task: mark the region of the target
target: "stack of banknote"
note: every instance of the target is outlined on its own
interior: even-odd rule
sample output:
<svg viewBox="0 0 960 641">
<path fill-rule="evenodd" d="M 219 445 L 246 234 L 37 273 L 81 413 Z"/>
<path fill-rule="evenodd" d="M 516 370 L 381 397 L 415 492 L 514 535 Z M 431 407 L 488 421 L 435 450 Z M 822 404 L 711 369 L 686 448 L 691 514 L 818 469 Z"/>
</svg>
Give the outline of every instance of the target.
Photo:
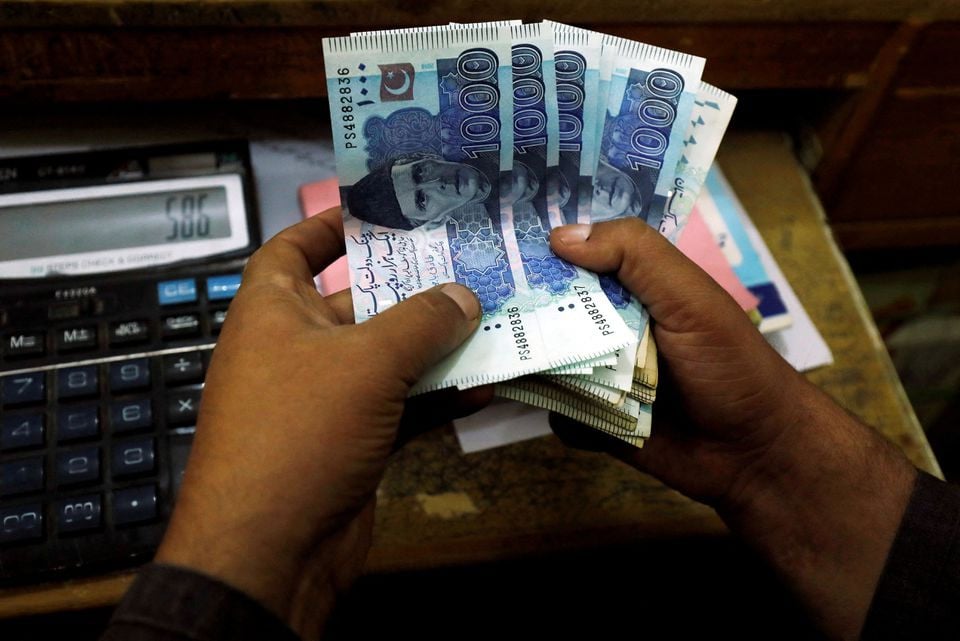
<svg viewBox="0 0 960 641">
<path fill-rule="evenodd" d="M 710 167 L 737 100 L 700 80 L 705 59 L 549 21 L 533 24 L 505 21 L 362 33 L 324 40 L 325 65 L 355 316 L 359 323 L 416 293 L 442 283 L 459 282 L 475 291 L 484 310 L 480 328 L 463 346 L 425 376 L 414 392 L 494 384 L 498 395 L 555 411 L 638 446 L 649 436 L 658 379 L 656 350 L 644 308 L 610 275 L 596 275 L 558 258 L 549 248 L 549 234 L 555 226 L 639 216 L 675 243 Z"/>
</svg>

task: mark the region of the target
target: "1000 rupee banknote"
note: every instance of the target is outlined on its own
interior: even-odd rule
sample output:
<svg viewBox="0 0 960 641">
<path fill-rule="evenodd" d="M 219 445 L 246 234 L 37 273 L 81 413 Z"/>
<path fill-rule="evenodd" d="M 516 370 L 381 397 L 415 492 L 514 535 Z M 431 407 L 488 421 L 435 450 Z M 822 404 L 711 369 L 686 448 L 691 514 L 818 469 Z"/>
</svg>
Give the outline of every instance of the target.
<svg viewBox="0 0 960 641">
<path fill-rule="evenodd" d="M 480 330 L 464 345 L 421 380 L 416 391 L 489 383 L 608 353 L 635 339 L 615 314 L 594 303 L 589 291 L 572 285 L 547 297 L 533 296 L 524 279 L 522 260 L 513 228 L 503 221 L 500 209 L 502 184 L 510 185 L 513 154 L 513 74 L 510 29 L 489 27 L 324 40 L 327 75 L 355 315 L 358 323 L 431 286 L 455 280 L 475 290 L 484 312 Z"/>
<path fill-rule="evenodd" d="M 651 212 L 647 221 L 675 244 L 684 227 L 705 182 L 737 103 L 736 97 L 702 81 L 694 102 L 693 110 L 682 141 L 683 149 L 674 172 L 672 188 L 661 210 Z"/>
</svg>

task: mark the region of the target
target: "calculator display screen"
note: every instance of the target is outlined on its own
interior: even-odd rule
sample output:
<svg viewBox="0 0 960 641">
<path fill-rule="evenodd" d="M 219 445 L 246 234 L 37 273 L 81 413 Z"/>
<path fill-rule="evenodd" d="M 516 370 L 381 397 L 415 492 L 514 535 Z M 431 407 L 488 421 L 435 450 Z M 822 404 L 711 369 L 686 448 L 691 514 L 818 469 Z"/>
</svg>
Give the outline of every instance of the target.
<svg viewBox="0 0 960 641">
<path fill-rule="evenodd" d="M 226 190 L 222 186 L 212 188 L 115 196 L 92 199 L 23 205 L 0 208 L 0 255 L 7 259 L 23 259 L 200 240 L 230 237 L 230 222 L 227 215 Z"/>
<path fill-rule="evenodd" d="M 215 255 L 245 247 L 249 241 L 240 176 L 225 175 L 200 178 L 175 179 L 132 184 L 110 185 L 0 196 L 0 278 L 22 278 L 120 271 Z"/>
</svg>

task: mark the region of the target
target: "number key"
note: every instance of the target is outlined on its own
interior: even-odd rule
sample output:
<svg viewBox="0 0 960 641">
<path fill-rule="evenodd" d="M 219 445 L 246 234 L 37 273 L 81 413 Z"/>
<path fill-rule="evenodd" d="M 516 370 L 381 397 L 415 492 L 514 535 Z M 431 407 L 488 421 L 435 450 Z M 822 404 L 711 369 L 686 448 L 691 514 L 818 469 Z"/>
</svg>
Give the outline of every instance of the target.
<svg viewBox="0 0 960 641">
<path fill-rule="evenodd" d="M 17 541 L 42 538 L 43 529 L 43 512 L 41 503 L 34 503 L 10 508 L 0 508 L 0 543 L 7 543 Z"/>
<path fill-rule="evenodd" d="M 71 398 L 94 395 L 98 394 L 99 384 L 97 365 L 75 367 L 60 369 L 57 374 L 58 394 L 59 398 Z"/>
<path fill-rule="evenodd" d="M 59 501 L 57 505 L 57 519 L 60 532 L 74 532 L 100 528 L 101 519 L 101 498 L 99 494 L 74 497 Z"/>
<path fill-rule="evenodd" d="M 0 449 L 11 449 L 42 445 L 44 440 L 45 414 L 29 414 L 27 415 L 7 415 L 3 417 L 0 429 Z"/>
<path fill-rule="evenodd" d="M 0 465 L 0 496 L 5 496 L 42 490 L 44 485 L 44 466 L 42 457 L 34 457 L 6 462 Z"/>
<path fill-rule="evenodd" d="M 125 432 L 152 426 L 152 405 L 150 399 L 134 399 L 110 403 L 110 421 L 113 432 Z"/>
<path fill-rule="evenodd" d="M 149 437 L 115 444 L 113 447 L 112 466 L 114 476 L 124 476 L 154 471 L 155 455 L 154 440 Z"/>
<path fill-rule="evenodd" d="M 98 448 L 94 447 L 84 448 L 59 452 L 57 458 L 57 480 L 59 485 L 65 485 L 98 480 L 100 476 L 100 453 Z"/>
<path fill-rule="evenodd" d="M 109 370 L 110 390 L 115 392 L 149 387 L 151 379 L 149 364 L 147 358 L 140 358 L 111 364 Z"/>
<path fill-rule="evenodd" d="M 60 408 L 57 417 L 57 437 L 59 442 L 94 437 L 99 434 L 99 413 L 96 405 L 87 405 L 83 406 L 68 406 Z"/>
<path fill-rule="evenodd" d="M 30 372 L 2 377 L 2 389 L 1 393 L 3 406 L 44 401 L 46 388 L 44 371 Z"/>
</svg>

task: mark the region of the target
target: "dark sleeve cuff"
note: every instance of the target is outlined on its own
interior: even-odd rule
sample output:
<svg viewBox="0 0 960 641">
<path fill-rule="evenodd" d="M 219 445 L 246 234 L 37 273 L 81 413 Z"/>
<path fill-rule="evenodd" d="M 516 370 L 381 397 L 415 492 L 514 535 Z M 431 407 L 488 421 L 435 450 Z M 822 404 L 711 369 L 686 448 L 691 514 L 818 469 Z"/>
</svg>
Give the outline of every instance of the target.
<svg viewBox="0 0 960 641">
<path fill-rule="evenodd" d="M 909 503 L 887 560 L 863 628 L 861 641 L 913 639 L 956 639 L 960 631 L 960 553 L 957 542 L 960 529 L 960 488 L 943 482 L 920 471 Z"/>
<path fill-rule="evenodd" d="M 235 641 L 258 640 L 299 641 L 299 637 L 275 615 L 249 596 L 217 580 L 189 570 L 167 565 L 151 564 L 144 567 L 116 610 L 101 641 L 169 641 L 187 639 L 198 641 L 230 640 Z"/>
</svg>

